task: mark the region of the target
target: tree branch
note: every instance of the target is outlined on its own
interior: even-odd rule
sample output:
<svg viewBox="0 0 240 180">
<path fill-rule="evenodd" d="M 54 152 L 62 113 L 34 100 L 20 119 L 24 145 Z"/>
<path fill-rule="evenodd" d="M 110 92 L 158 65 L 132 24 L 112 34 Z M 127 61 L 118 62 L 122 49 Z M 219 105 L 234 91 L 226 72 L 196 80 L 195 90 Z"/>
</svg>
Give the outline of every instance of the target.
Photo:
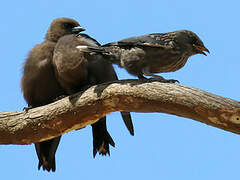
<svg viewBox="0 0 240 180">
<path fill-rule="evenodd" d="M 188 118 L 235 133 L 240 134 L 240 102 L 205 92 L 201 90 L 178 84 L 161 83 L 155 80 L 123 80 L 121 81 L 111 82 L 94 86 L 84 91 L 57 101 L 48 105 L 32 109 L 28 111 L 20 111 L 4 112 L 0 113 L 0 144 L 28 144 L 53 138 L 70 131 L 80 129 L 95 122 L 100 118 L 111 112 L 118 111 L 141 112 L 159 112 L 166 113 Z"/>
</svg>

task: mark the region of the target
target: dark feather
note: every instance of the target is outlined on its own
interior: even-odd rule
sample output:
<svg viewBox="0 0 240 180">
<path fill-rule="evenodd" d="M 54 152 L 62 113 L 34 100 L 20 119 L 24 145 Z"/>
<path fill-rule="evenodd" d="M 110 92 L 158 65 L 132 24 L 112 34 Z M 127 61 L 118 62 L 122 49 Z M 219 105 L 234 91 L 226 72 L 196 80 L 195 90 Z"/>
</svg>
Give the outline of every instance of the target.
<svg viewBox="0 0 240 180">
<path fill-rule="evenodd" d="M 24 70 L 22 79 L 21 84 L 23 95 L 28 104 L 29 107 L 36 107 L 40 106 L 45 105 L 52 102 L 59 96 L 66 94 L 65 90 L 61 87 L 55 76 L 54 68 L 52 65 L 52 61 L 54 49 L 57 41 L 61 37 L 67 34 L 72 34 L 72 28 L 63 25 L 67 23 L 67 24 L 72 26 L 70 27 L 79 26 L 79 25 L 75 20 L 67 18 L 58 18 L 53 20 L 45 36 L 46 40 L 40 44 L 35 46 L 30 52 L 25 62 L 23 69 Z M 35 144 L 35 148 L 38 156 L 39 161 L 38 168 L 43 167 L 43 170 L 52 171 L 56 171 L 55 158 L 55 154 L 61 137 L 58 137 L 53 139 Z"/>
<path fill-rule="evenodd" d="M 115 80 L 117 79 L 115 72 L 111 64 L 104 59 L 105 49 L 99 45 L 97 41 L 85 34 L 80 33 L 77 36 L 73 35 L 67 35 L 61 38 L 58 42 L 55 49 L 54 54 L 53 62 L 57 78 L 61 85 L 66 91 L 69 95 L 77 92 L 89 86 Z M 104 117 L 92 125 L 93 139 L 93 156 L 95 156 L 97 152 L 102 155 L 110 154 L 109 145 L 115 146 L 114 142 L 107 130 L 106 123 L 106 117 Z M 123 117 L 124 121 L 131 121 L 130 113 L 126 113 Z M 130 127 L 131 122 L 126 124 Z M 131 127 L 131 134 L 133 131 L 133 127 Z M 101 91 L 96 92 L 101 94 Z M 129 119 L 125 119 L 126 116 Z"/>
<path fill-rule="evenodd" d="M 171 72 L 175 71 L 183 67 L 187 61 L 190 56 L 200 53 L 206 55 L 203 51 L 209 52 L 200 39 L 196 34 L 190 31 L 186 30 L 177 31 L 166 33 L 154 33 L 146 35 L 133 37 L 124 39 L 119 41 L 106 44 L 102 46 L 111 56 L 108 60 L 112 63 L 118 64 L 119 66 L 124 68 L 131 74 L 136 76 L 140 78 L 145 78 L 144 75 L 148 76 L 157 77 L 154 73 Z M 162 77 L 158 76 L 161 79 L 163 79 Z"/>
</svg>

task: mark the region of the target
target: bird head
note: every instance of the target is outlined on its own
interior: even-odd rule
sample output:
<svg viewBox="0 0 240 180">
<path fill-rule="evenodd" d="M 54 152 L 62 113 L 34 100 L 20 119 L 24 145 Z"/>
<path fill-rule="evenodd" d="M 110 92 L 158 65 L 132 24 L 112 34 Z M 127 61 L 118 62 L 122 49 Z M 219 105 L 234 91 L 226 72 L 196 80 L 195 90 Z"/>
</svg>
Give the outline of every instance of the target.
<svg viewBox="0 0 240 180">
<path fill-rule="evenodd" d="M 67 18 L 58 18 L 53 20 L 48 30 L 46 37 L 47 40 L 50 40 L 54 42 L 57 42 L 59 38 L 65 35 L 72 34 L 76 34 L 80 32 L 85 30 L 84 28 L 80 26 L 78 22 L 73 19 Z"/>
<path fill-rule="evenodd" d="M 191 55 L 198 54 L 202 54 L 206 56 L 207 56 L 206 52 L 209 53 L 211 52 L 206 48 L 204 44 L 201 40 L 196 34 L 191 31 L 185 30 L 180 30 L 182 31 L 177 31 L 175 32 L 179 43 L 181 43 L 181 46 L 187 50 L 190 56 Z"/>
</svg>

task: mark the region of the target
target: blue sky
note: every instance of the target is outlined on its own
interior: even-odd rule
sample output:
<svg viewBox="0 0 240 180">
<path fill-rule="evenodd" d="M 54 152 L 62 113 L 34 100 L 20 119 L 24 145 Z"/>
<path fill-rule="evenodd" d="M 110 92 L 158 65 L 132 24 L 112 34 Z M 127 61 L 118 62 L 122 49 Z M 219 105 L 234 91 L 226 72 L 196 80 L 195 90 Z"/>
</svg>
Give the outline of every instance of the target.
<svg viewBox="0 0 240 180">
<path fill-rule="evenodd" d="M 128 0 L 115 1 L 105 0 L 98 1 L 58 0 L 46 1 L 48 0 L 34 1 L 27 0 L 23 1 L 1 1 L 1 26 L 0 30 L 1 42 L 0 80 L 2 84 L 0 90 L 1 97 L 0 106 L 0 111 L 8 111 L 21 110 L 26 104 L 22 96 L 20 88 L 20 81 L 22 74 L 22 65 L 30 49 L 36 44 L 41 42 L 50 23 L 56 17 L 68 17 L 76 19 L 87 30 L 86 32 L 101 43 L 105 43 L 133 36 L 157 32 L 167 32 L 182 29 L 188 29 L 197 33 L 211 53 L 208 57 L 197 55 L 190 58 L 185 67 L 177 72 L 162 74 L 165 78 L 178 79 L 182 84 L 194 87 L 223 96 L 238 100 L 240 99 L 239 86 L 239 76 L 240 58 L 239 51 L 240 13 L 239 9 L 240 3 L 236 0 L 223 1 L 209 0 L 196 1 L 188 0 L 179 0 L 166 1 L 150 0 L 146 1 Z M 0 145 L 1 171 L 0 179 L 49 179 L 53 180 L 72 179 L 113 179 L 117 180 L 128 179 L 162 179 L 166 180 L 185 179 L 203 180 L 222 179 L 233 179 L 239 177 L 239 163 L 240 136 L 188 119 L 159 113 L 132 113 L 135 129 L 135 136 L 131 137 L 124 126 L 119 113 L 113 113 L 108 116 L 108 128 L 117 146 L 111 149 L 111 157 L 100 157 L 92 158 L 92 150 L 91 127 L 68 133 L 63 136 L 57 152 L 57 172 L 51 173 L 36 170 L 38 162 L 33 145 Z M 135 78 L 116 66 L 117 73 L 121 79 Z"/>
</svg>

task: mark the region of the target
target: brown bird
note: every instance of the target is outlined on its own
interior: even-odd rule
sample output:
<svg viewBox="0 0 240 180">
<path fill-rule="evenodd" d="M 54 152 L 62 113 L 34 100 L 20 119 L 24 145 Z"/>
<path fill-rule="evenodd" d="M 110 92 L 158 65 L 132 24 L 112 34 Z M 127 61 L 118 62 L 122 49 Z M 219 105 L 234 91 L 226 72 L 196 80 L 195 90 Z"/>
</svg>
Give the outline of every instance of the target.
<svg viewBox="0 0 240 180">
<path fill-rule="evenodd" d="M 171 72 L 178 70 L 184 66 L 190 56 L 197 54 L 201 54 L 206 55 L 205 51 L 209 53 L 209 51 L 200 39 L 196 34 L 190 31 L 186 30 L 182 30 L 173 32 L 165 33 L 157 33 L 134 37 L 129 38 L 125 39 L 119 41 L 106 44 L 102 46 L 105 50 L 105 54 L 109 54 L 113 57 L 107 59 L 111 61 L 111 62 L 117 64 L 121 67 L 125 68 L 129 73 L 136 76 L 140 79 L 145 78 L 144 75 L 151 76 L 165 80 L 163 77 L 155 75 L 154 73 Z M 177 80 L 169 80 L 174 82 Z"/>
<path fill-rule="evenodd" d="M 40 106 L 45 105 L 54 101 L 58 97 L 67 93 L 65 91 L 58 82 L 54 73 L 54 69 L 52 63 L 53 54 L 55 46 L 59 38 L 65 35 L 69 34 L 78 33 L 84 30 L 75 20 L 67 18 L 58 18 L 53 20 L 49 28 L 45 37 L 45 41 L 40 44 L 36 45 L 30 52 L 25 62 L 23 69 L 23 76 L 21 82 L 21 86 L 24 98 L 27 102 L 28 106 L 33 108 Z M 56 138 L 38 143 L 35 143 L 35 147 L 39 161 L 38 168 L 39 170 L 42 165 L 44 170 L 51 171 L 49 170 L 55 171 L 56 167 L 55 162 L 55 155 L 61 136 Z"/>
<path fill-rule="evenodd" d="M 110 62 L 106 61 L 101 53 L 102 53 L 100 45 L 96 40 L 85 34 L 80 34 L 76 35 L 67 35 L 59 39 L 54 52 L 53 62 L 57 78 L 64 89 L 69 95 L 78 92 L 82 90 L 87 86 L 94 85 L 110 81 L 117 80 L 116 74 Z M 114 147 L 115 143 L 109 134 L 107 130 L 106 123 L 106 117 L 103 117 L 96 123 L 92 125 L 93 141 L 93 156 L 95 156 L 98 151 L 102 155 L 110 154 L 109 148 L 109 144 Z M 131 118 L 130 113 L 126 112 L 121 112 L 125 124 L 132 135 L 134 134 L 133 126 Z M 88 50 L 88 47 L 94 49 L 94 52 Z"/>
</svg>

